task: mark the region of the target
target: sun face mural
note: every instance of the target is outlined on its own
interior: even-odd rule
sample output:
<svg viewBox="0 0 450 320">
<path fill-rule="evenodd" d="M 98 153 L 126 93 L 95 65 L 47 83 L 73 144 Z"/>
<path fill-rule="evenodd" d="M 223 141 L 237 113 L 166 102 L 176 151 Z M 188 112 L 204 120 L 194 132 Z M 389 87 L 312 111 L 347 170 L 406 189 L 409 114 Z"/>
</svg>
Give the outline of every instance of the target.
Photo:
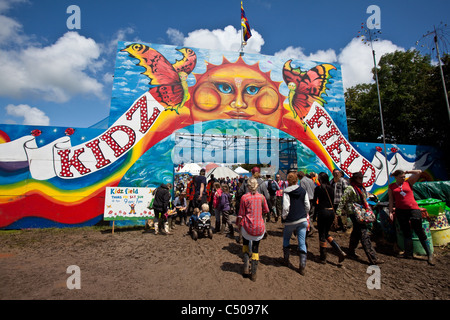
<svg viewBox="0 0 450 320">
<path fill-rule="evenodd" d="M 248 120 L 265 123 L 276 128 L 280 127 L 282 116 L 287 113 L 283 106 L 284 96 L 279 93 L 279 88 L 280 84 L 271 80 L 269 72 L 263 73 L 259 68 L 257 64 L 250 66 L 245 63 L 241 57 L 234 63 L 224 59 L 221 65 L 217 65 L 207 64 L 207 71 L 203 74 L 196 74 L 196 84 L 192 91 L 193 100 L 190 107 L 191 111 L 191 117 L 193 121 L 205 121 L 213 119 L 222 118 Z"/>
<path fill-rule="evenodd" d="M 349 176 L 352 172 L 361 171 L 365 176 L 364 182 L 369 190 L 384 188 L 386 183 L 386 171 L 378 153 L 364 153 L 364 147 L 356 148 L 348 139 L 341 70 L 339 65 L 249 54 L 241 55 L 237 52 L 215 52 L 210 50 L 139 43 L 119 42 L 108 129 L 104 130 L 1 125 L 0 130 L 0 228 L 91 225 L 102 219 L 106 187 L 120 186 L 155 187 L 162 182 L 161 174 L 170 161 L 170 146 L 158 148 L 159 144 L 172 136 L 177 130 L 198 124 L 220 120 L 222 129 L 231 122 L 241 128 L 256 123 L 274 128 L 294 137 L 311 155 L 312 162 L 317 163 L 325 170 L 341 169 Z M 138 185 L 130 176 L 135 171 L 139 176 L 148 171 L 146 153 L 162 149 L 152 158 L 151 185 Z M 423 169 L 431 165 L 424 154 L 420 160 L 424 158 Z M 136 169 L 136 165 L 142 162 L 142 166 Z"/>
</svg>

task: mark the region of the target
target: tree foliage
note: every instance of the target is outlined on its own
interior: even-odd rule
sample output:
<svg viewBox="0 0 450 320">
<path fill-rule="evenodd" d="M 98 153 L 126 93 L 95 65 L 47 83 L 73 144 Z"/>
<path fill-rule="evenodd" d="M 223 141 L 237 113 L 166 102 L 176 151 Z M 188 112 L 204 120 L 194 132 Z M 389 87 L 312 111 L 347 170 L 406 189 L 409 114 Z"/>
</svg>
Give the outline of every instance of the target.
<svg viewBox="0 0 450 320">
<path fill-rule="evenodd" d="M 398 51 L 382 56 L 377 68 L 386 143 L 421 145 L 431 145 L 443 150 L 448 160 L 450 151 L 450 121 L 445 99 L 439 66 L 431 61 L 430 56 L 421 54 L 415 50 L 410 50 L 405 52 Z M 382 142 L 382 133 L 377 88 L 375 83 L 369 84 L 360 84 L 348 89 L 345 94 L 347 116 L 351 119 L 348 123 L 349 137 L 351 141 Z M 450 55 L 445 55 L 442 60 L 447 89 L 450 88 Z M 374 78 L 375 80 L 375 70 L 373 69 Z"/>
</svg>

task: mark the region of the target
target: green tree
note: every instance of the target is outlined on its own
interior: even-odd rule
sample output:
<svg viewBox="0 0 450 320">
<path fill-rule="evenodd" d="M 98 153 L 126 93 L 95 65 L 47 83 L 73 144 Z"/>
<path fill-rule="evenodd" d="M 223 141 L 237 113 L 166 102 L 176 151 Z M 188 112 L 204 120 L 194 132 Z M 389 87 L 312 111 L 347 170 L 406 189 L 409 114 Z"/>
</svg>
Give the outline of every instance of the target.
<svg viewBox="0 0 450 320">
<path fill-rule="evenodd" d="M 444 98 L 444 94 L 439 67 L 431 62 L 430 56 L 422 55 L 417 50 L 411 50 L 404 52 L 398 51 L 382 56 L 378 65 L 378 75 L 386 141 L 388 143 L 420 145 L 430 145 L 442 149 L 447 159 L 450 159 L 450 122 Z M 350 141 L 382 142 L 382 133 L 376 84 L 372 84 L 360 84 L 348 89 L 345 94 L 347 113 L 348 117 L 355 120 L 348 123 Z M 450 55 L 445 55 L 442 59 L 447 88 L 449 88 L 450 66 Z"/>
</svg>

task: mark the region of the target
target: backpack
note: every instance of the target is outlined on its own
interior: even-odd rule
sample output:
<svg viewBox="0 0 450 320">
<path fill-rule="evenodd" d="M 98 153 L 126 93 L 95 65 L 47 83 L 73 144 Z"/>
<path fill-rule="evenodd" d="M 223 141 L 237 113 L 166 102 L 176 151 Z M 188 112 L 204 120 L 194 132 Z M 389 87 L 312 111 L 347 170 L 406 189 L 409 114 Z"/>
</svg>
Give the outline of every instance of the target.
<svg viewBox="0 0 450 320">
<path fill-rule="evenodd" d="M 268 190 L 270 195 L 273 196 L 275 195 L 277 190 L 278 190 L 277 185 L 275 181 L 271 180 L 270 182 L 269 180 L 268 186 Z"/>
<path fill-rule="evenodd" d="M 219 202 L 222 194 L 222 192 L 219 193 L 219 190 L 222 191 L 220 189 L 217 191 L 215 192 L 213 198 L 213 207 L 216 208 L 219 206 Z"/>
</svg>

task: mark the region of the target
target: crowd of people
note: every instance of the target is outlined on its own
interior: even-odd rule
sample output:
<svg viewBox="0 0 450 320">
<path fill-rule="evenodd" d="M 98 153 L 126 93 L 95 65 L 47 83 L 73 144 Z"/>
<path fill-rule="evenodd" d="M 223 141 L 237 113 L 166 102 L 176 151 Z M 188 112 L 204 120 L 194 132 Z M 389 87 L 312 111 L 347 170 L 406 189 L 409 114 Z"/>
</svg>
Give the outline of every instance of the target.
<svg viewBox="0 0 450 320">
<path fill-rule="evenodd" d="M 202 215 L 215 216 L 214 233 L 225 234 L 241 243 L 244 264 L 243 275 L 255 281 L 259 259 L 259 242 L 267 237 L 266 223 L 271 222 L 276 223 L 280 220 L 283 225 L 282 250 L 283 256 L 280 261 L 287 266 L 290 264 L 290 242 L 293 233 L 297 239 L 299 258 L 299 273 L 304 276 L 307 262 L 307 237 L 318 231 L 320 258 L 321 263 L 327 263 L 327 246 L 330 245 L 336 253 L 341 264 L 347 258 L 359 258 L 355 250 L 360 242 L 371 266 L 383 263 L 376 253 L 372 245 L 370 235 L 370 225 L 356 220 L 355 203 L 369 212 L 368 194 L 363 184 L 363 174 L 355 171 L 348 180 L 339 169 L 333 170 L 331 179 L 326 172 L 306 174 L 302 171 L 290 170 L 285 181 L 277 174 L 274 180 L 271 176 L 261 177 L 260 167 L 254 167 L 251 172 L 252 176 L 233 179 L 216 179 L 212 174 L 208 182 L 205 176 L 206 170 L 202 169 L 199 175 L 191 177 L 186 185 L 177 183 L 173 202 L 170 194 L 171 184 L 164 184 L 156 189 L 153 206 L 155 217 L 153 221 L 154 233 L 172 234 L 176 224 L 188 225 L 192 231 L 192 223 Z M 394 222 L 394 211 L 404 235 L 405 243 L 405 258 L 412 258 L 412 229 L 417 233 L 428 256 L 428 263 L 434 266 L 433 257 L 426 236 L 421 226 L 421 213 L 412 193 L 412 185 L 418 180 L 421 170 L 404 171 L 398 170 L 392 174 L 397 180 L 389 186 L 389 218 Z M 351 221 L 352 227 L 348 248 L 345 253 L 329 231 L 347 231 L 347 221 Z M 236 215 L 235 228 L 230 218 Z M 413 174 L 408 180 L 404 179 L 406 174 Z"/>
</svg>

